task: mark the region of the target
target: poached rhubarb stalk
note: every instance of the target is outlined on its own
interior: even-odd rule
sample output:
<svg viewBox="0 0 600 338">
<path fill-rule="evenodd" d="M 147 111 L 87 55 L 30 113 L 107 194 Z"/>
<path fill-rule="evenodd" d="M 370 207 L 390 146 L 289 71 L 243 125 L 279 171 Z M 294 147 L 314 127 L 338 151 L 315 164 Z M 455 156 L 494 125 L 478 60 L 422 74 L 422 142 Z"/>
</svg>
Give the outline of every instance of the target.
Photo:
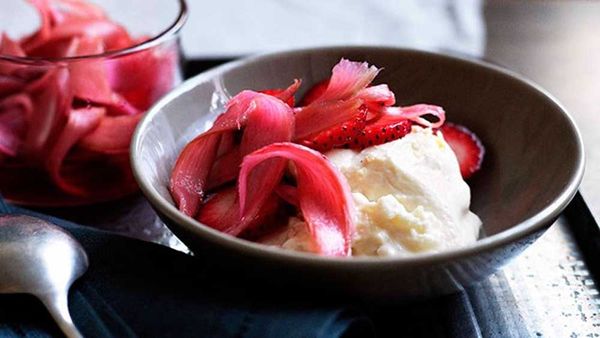
<svg viewBox="0 0 600 338">
<path fill-rule="evenodd" d="M 68 117 L 67 123 L 52 147 L 48 156 L 46 166 L 48 171 L 56 184 L 64 191 L 77 195 L 85 194 L 80 192 L 78 187 L 70 184 L 68 180 L 62 176 L 60 170 L 67 153 L 81 137 L 97 127 L 105 113 L 105 108 L 83 108 L 71 111 Z"/>
<path fill-rule="evenodd" d="M 225 112 L 217 118 L 212 128 L 197 137 L 185 147 L 177 160 L 171 175 L 170 188 L 171 193 L 179 209 L 188 216 L 196 216 L 207 190 L 207 179 L 212 171 L 219 170 L 223 164 L 230 169 L 231 179 L 235 179 L 242 156 L 271 143 L 291 140 L 294 129 L 294 118 L 292 109 L 281 100 L 269 95 L 251 91 L 244 91 L 232 98 L 228 104 Z M 253 180 L 253 184 L 262 185 L 269 189 L 273 189 L 283 174 L 286 162 L 279 160 L 268 162 L 256 171 L 257 180 Z M 243 133 L 241 143 L 232 147 L 229 151 L 221 156 L 224 161 L 214 163 L 221 142 L 228 139 L 227 135 L 243 129 Z M 260 182 L 266 177 L 272 177 L 276 179 L 275 184 L 270 181 Z"/>
<path fill-rule="evenodd" d="M 328 81 L 325 89 L 319 96 L 314 99 L 313 103 L 325 101 L 344 100 L 352 98 L 360 91 L 366 88 L 375 78 L 380 70 L 374 66 L 369 66 L 367 62 L 353 62 L 346 59 L 341 59 L 340 62 L 333 67 L 331 77 Z"/>
<path fill-rule="evenodd" d="M 342 58 L 339 63 L 334 66 L 331 78 L 317 86 L 316 89 L 306 94 L 311 98 L 303 100 L 306 106 L 296 108 L 296 133 L 295 138 L 300 140 L 317 134 L 351 119 L 360 112 L 359 108 L 366 102 L 358 94 L 368 86 L 378 74 L 379 70 L 375 66 L 370 66 L 365 62 L 353 62 Z"/>
<path fill-rule="evenodd" d="M 15 41 L 3 33 L 0 40 L 0 55 L 14 57 L 34 57 L 44 60 L 38 63 L 23 63 L 0 58 L 0 175 L 13 178 L 21 171 L 45 177 L 42 182 L 52 182 L 46 191 L 60 190 L 61 196 L 77 196 L 75 200 L 107 200 L 132 192 L 136 186 L 133 182 L 115 182 L 114 176 L 130 180 L 131 174 L 126 159 L 132 134 L 144 111 L 175 84 L 178 53 L 176 43 L 172 41 L 137 52 L 109 57 L 102 56 L 106 52 L 119 50 L 143 43 L 148 37 L 132 38 L 125 28 L 110 19 L 101 8 L 85 0 L 28 0 L 39 12 L 41 25 L 35 33 Z M 38 191 L 33 191 L 23 199 L 24 193 L 18 192 L 20 202 L 36 203 Z M 109 184 L 97 185 L 95 181 L 114 182 L 115 186 Z M 23 182 L 30 181 L 30 177 L 23 176 Z M 0 187 L 10 199 L 10 191 L 5 191 Z"/>
<path fill-rule="evenodd" d="M 349 256 L 351 252 L 351 237 L 354 231 L 354 207 L 348 183 L 342 175 L 328 159 L 320 153 L 309 148 L 293 143 L 275 143 L 264 147 L 244 157 L 239 178 L 239 194 L 242 219 L 248 216 L 248 211 L 259 207 L 262 200 L 270 195 L 274 191 L 262 188 L 254 193 L 265 197 L 249 199 L 254 187 L 252 173 L 262 163 L 277 157 L 289 160 L 295 164 L 297 175 L 297 196 L 299 207 L 306 222 L 310 234 L 315 243 L 318 253 L 330 256 Z"/>
</svg>

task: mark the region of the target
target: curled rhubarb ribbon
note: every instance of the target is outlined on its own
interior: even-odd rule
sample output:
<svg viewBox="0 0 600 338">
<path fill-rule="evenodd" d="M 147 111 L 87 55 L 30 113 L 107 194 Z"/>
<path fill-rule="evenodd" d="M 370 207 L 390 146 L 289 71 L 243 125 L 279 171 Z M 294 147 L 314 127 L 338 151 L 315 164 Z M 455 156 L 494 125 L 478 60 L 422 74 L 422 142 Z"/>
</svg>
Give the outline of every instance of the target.
<svg viewBox="0 0 600 338">
<path fill-rule="evenodd" d="M 353 62 L 343 58 L 333 67 L 331 77 L 325 90 L 313 103 L 325 101 L 346 100 L 352 98 L 360 91 L 367 87 L 376 77 L 380 70 L 374 66 L 369 66 L 367 62 Z"/>
<path fill-rule="evenodd" d="M 100 195 L 107 199 L 131 192 L 133 184 L 124 184 L 122 192 L 106 184 L 106 192 L 87 188 L 96 185 L 91 181 L 107 179 L 115 174 L 114 169 L 119 168 L 121 177 L 131 177 L 126 159 L 132 134 L 144 111 L 161 96 L 171 89 L 177 77 L 177 47 L 175 43 L 158 46 L 138 52 L 109 58 L 99 57 L 105 52 L 129 47 L 146 41 L 146 37 L 132 38 L 124 27 L 111 20 L 100 7 L 83 0 L 28 0 L 39 12 L 41 25 L 35 33 L 18 40 L 13 40 L 3 33 L 0 40 L 0 54 L 19 57 L 66 58 L 80 56 L 94 56 L 89 58 L 55 63 L 46 66 L 24 65 L 7 61 L 0 61 L 0 166 L 9 161 L 11 167 L 21 166 L 45 169 L 54 185 L 67 194 L 89 197 Z M 69 167 L 83 171 L 112 174 L 97 177 L 77 173 L 65 167 L 67 162 Z M 100 170 L 97 166 L 106 164 L 107 168 Z M 79 176 L 76 180 L 66 175 Z"/>
<path fill-rule="evenodd" d="M 252 173 L 260 165 L 275 158 L 280 158 L 290 160 L 295 164 L 297 173 L 297 197 L 299 206 L 311 236 L 320 254 L 331 256 L 349 256 L 351 251 L 351 237 L 354 231 L 354 207 L 348 183 L 343 176 L 330 161 L 318 152 L 306 147 L 292 143 L 273 143 L 258 150 L 244 157 L 238 183 L 240 203 L 242 218 L 246 217 L 248 211 L 259 207 L 260 201 L 272 193 L 272 189 L 261 189 L 257 191 L 251 191 L 254 187 Z M 252 194 L 257 197 L 251 199 Z"/>
<path fill-rule="evenodd" d="M 26 126 L 26 120 L 31 116 L 33 108 L 33 104 L 31 100 L 27 95 L 17 94 L 6 98 L 0 102 L 0 111 L 4 112 L 0 116 L 0 153 L 9 156 L 16 156 L 21 145 Z"/>
<path fill-rule="evenodd" d="M 433 105 L 423 104 L 418 104 L 416 105 L 401 107 L 387 107 L 383 108 L 383 115 L 389 119 L 405 119 L 410 120 L 424 127 L 439 128 L 445 123 L 445 111 L 441 107 Z M 431 115 L 437 120 L 432 122 L 423 117 Z"/>
<path fill-rule="evenodd" d="M 239 170 L 239 164 L 243 156 L 261 147 L 274 142 L 290 141 L 294 131 L 294 115 L 292 109 L 281 100 L 273 96 L 251 91 L 243 91 L 230 100 L 224 113 L 218 117 L 212 128 L 197 137 L 185 147 L 176 162 L 172 172 L 170 183 L 170 190 L 176 204 L 182 212 L 189 216 L 196 215 L 208 188 L 207 180 L 212 171 L 213 178 L 219 180 L 219 185 L 236 178 Z M 286 164 L 281 161 L 274 161 L 258 170 L 258 175 L 281 178 Z M 216 158 L 221 142 L 230 138 L 232 133 L 244 128 L 240 145 L 230 147 L 229 151 Z"/>
<path fill-rule="evenodd" d="M 81 190 L 75 185 L 70 184 L 68 179 L 62 176 L 60 171 L 63 162 L 69 150 L 85 135 L 97 127 L 105 113 L 105 108 L 85 108 L 81 109 L 75 109 L 70 112 L 67 123 L 55 142 L 51 148 L 46 161 L 46 167 L 56 185 L 64 191 L 68 192 L 75 195 L 83 195 L 87 192 Z"/>
</svg>

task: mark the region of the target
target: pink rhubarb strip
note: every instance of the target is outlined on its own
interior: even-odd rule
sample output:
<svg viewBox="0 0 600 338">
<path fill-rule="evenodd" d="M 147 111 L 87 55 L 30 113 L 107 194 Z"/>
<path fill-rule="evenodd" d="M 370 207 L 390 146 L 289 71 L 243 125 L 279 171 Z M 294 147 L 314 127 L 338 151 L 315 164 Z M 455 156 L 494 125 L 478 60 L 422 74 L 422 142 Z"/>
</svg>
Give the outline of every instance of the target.
<svg viewBox="0 0 600 338">
<path fill-rule="evenodd" d="M 245 157 L 242 166 L 239 179 L 239 190 L 240 202 L 243 218 L 247 210 L 251 210 L 256 202 L 248 198 L 249 194 L 249 188 L 253 186 L 251 179 L 251 173 L 259 164 L 274 158 L 282 158 L 293 161 L 297 169 L 298 202 L 309 231 L 320 253 L 331 256 L 349 256 L 351 251 L 351 238 L 354 231 L 354 207 L 347 182 L 339 171 L 320 153 L 303 146 L 292 143 L 275 143 L 260 149 Z M 269 195 L 272 191 L 262 190 L 261 194 Z"/>
</svg>

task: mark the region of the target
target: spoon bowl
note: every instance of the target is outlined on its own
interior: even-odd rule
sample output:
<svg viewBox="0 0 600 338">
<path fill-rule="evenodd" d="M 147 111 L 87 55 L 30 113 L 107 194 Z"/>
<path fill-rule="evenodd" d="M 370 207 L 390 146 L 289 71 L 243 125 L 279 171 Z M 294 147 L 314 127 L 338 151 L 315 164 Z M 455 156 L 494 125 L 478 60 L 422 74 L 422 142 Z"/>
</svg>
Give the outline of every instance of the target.
<svg viewBox="0 0 600 338">
<path fill-rule="evenodd" d="M 69 234 L 59 227 L 40 219 L 22 215 L 10 215 L 0 217 L 0 293 L 22 293 L 31 294 L 40 299 L 67 337 L 82 337 L 73 323 L 69 313 L 67 299 L 68 291 L 73 282 L 82 275 L 88 268 L 88 258 L 82 246 Z"/>
</svg>

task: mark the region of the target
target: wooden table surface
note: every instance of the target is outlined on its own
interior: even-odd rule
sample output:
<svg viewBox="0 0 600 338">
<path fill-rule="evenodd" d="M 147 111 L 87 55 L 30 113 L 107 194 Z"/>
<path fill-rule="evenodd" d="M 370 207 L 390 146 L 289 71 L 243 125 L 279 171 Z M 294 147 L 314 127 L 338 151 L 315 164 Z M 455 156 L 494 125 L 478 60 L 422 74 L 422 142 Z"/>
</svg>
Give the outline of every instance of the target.
<svg viewBox="0 0 600 338">
<path fill-rule="evenodd" d="M 541 85 L 562 102 L 575 119 L 583 136 L 587 160 L 586 172 L 581 189 L 584 198 L 598 222 L 600 218 L 600 117 L 600 2 L 582 1 L 508 1 L 494 0 L 485 3 L 485 19 L 487 28 L 486 59 L 522 74 Z M 172 245 L 171 238 L 143 197 L 138 194 L 127 199 L 78 209 L 55 209 L 43 211 L 84 224 L 98 227 L 140 238 Z M 201 67 L 216 66 L 216 62 L 202 62 Z"/>
</svg>

